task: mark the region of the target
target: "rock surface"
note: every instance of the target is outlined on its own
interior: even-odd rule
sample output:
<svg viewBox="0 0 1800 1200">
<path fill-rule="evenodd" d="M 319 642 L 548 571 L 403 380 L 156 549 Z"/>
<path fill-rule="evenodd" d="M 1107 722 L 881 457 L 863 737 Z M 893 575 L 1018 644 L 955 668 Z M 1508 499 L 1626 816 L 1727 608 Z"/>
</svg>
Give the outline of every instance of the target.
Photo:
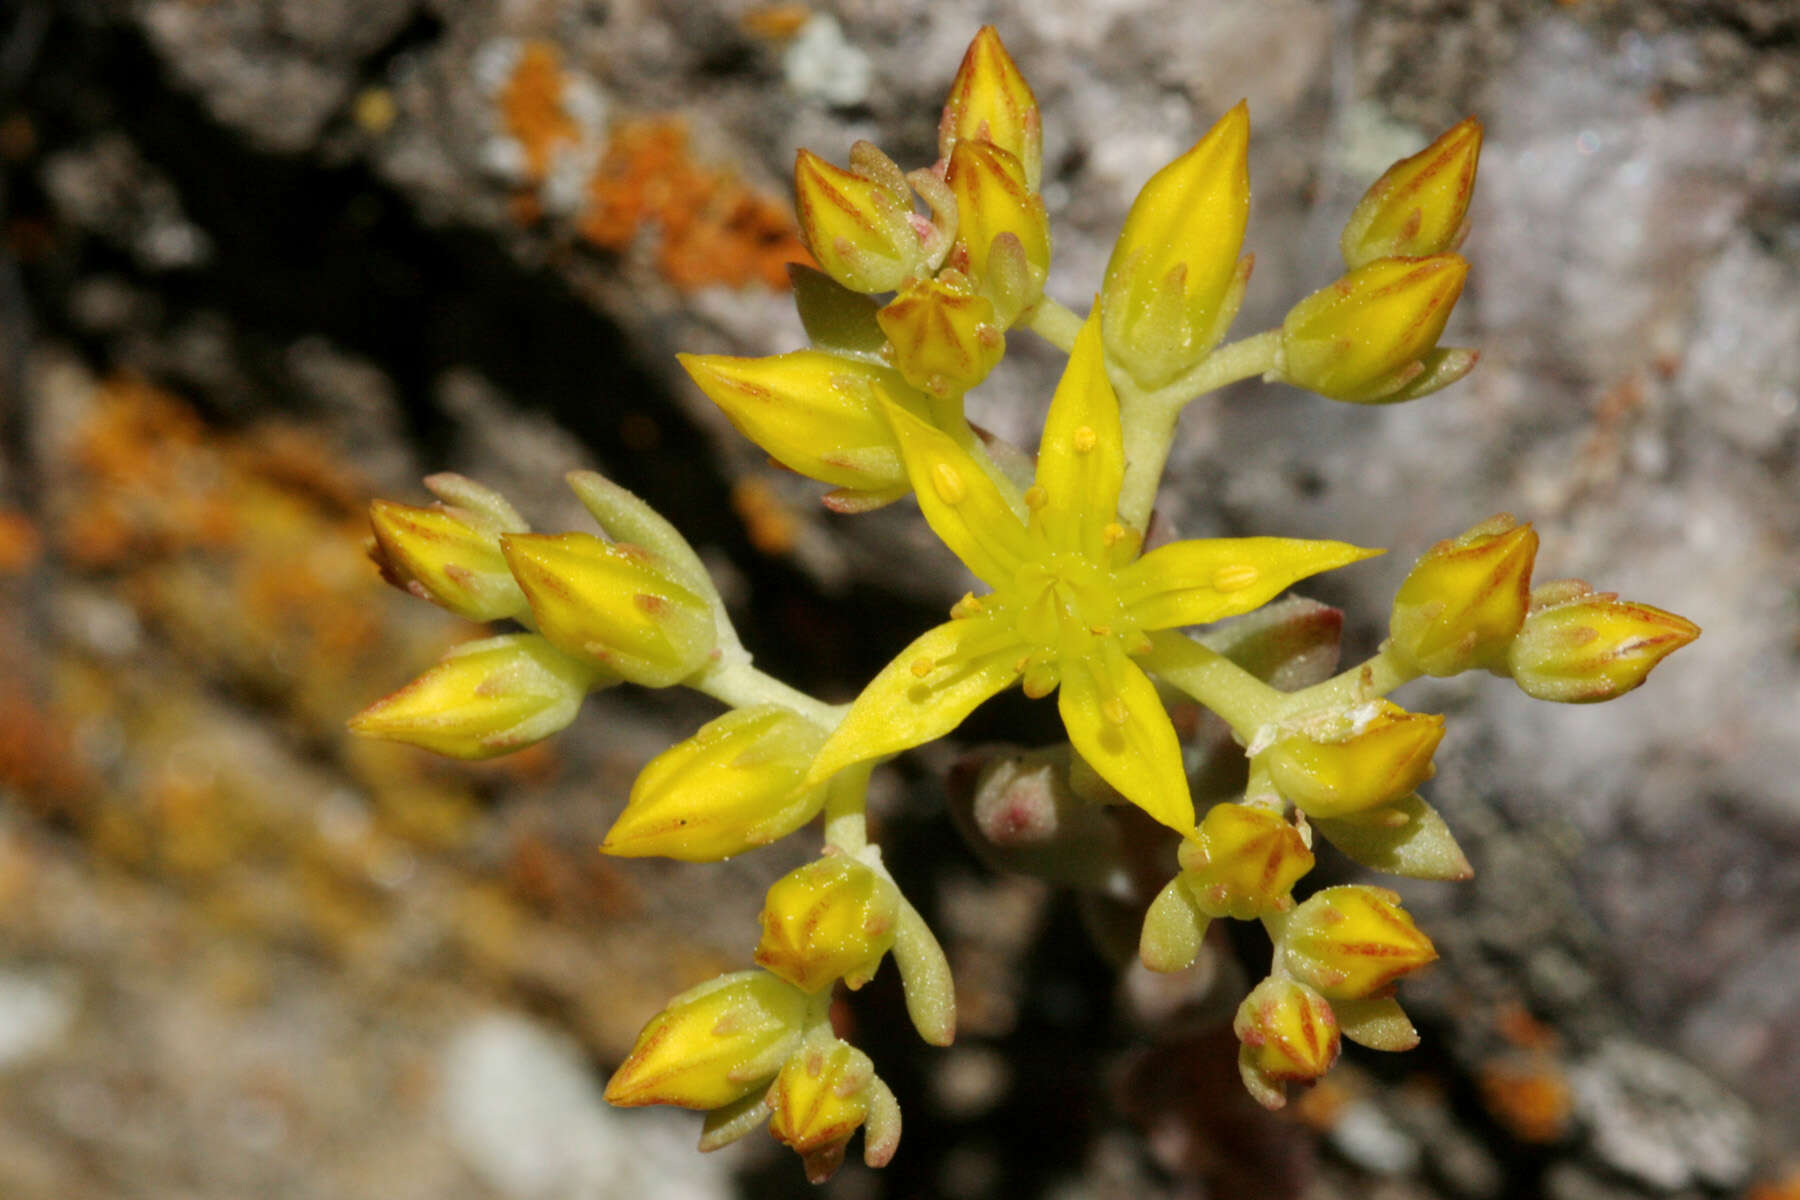
<svg viewBox="0 0 1800 1200">
<path fill-rule="evenodd" d="M 342 719 L 415 673 L 462 630 L 379 585 L 359 550 L 369 494 L 418 501 L 424 471 L 458 469 L 504 489 L 540 528 L 583 527 L 561 472 L 594 465 L 654 500 L 714 563 L 760 661 L 802 686 L 841 699 L 966 587 L 905 505 L 849 520 L 824 514 L 813 486 L 770 470 L 674 368 L 675 349 L 760 354 L 800 345 L 781 266 L 797 249 L 783 182 L 798 144 L 838 161 L 866 136 L 911 168 L 933 158 L 936 109 L 975 20 L 949 6 L 428 0 L 20 0 L 0 14 L 0 1191 L 9 1196 L 597 1197 L 605 1144 L 724 1195 L 726 1172 L 664 1152 L 673 1121 L 617 1126 L 593 1095 L 644 1019 L 673 991 L 746 958 L 761 890 L 804 846 L 701 869 L 594 855 L 638 765 L 711 712 L 683 696 L 606 693 L 551 747 L 475 769 L 347 742 Z M 1478 869 L 1473 884 L 1402 886 L 1443 960 L 1405 993 L 1427 1045 L 1398 1064 L 1356 1059 L 1287 1126 L 1219 1104 L 1151 1121 L 1103 1085 L 1131 1045 L 1070 907 L 948 851 L 936 754 L 884 787 L 896 871 L 938 911 L 973 1021 L 958 1065 L 907 1040 L 882 980 L 856 1001 L 878 1066 L 908 1105 L 906 1143 L 885 1174 L 846 1169 L 831 1194 L 1685 1197 L 1791 1187 L 1800 1147 L 1800 606 L 1800 13 L 1782 0 L 1582 2 L 1004 0 L 986 7 L 1044 103 L 1055 296 L 1083 308 L 1138 184 L 1242 95 L 1252 108 L 1255 276 L 1238 329 L 1252 333 L 1333 274 L 1341 218 L 1381 167 L 1470 111 L 1487 124 L 1467 292 L 1450 339 L 1485 351 L 1469 380 L 1417 405 L 1362 410 L 1259 384 L 1234 388 L 1186 414 L 1161 512 L 1185 532 L 1343 537 L 1392 552 L 1316 589 L 1348 612 L 1348 651 L 1372 649 L 1394 588 L 1422 549 L 1503 508 L 1538 525 L 1541 567 L 1689 615 L 1707 632 L 1638 694 L 1591 710 L 1532 704 L 1499 680 L 1420 686 L 1406 702 L 1454 714 L 1431 793 Z M 1025 334 L 971 406 L 982 425 L 1029 445 L 1059 360 Z M 730 1167 L 744 1194 L 788 1194 L 795 1164 L 757 1149 Z M 971 733 L 1030 741 L 1050 734 L 1018 705 Z M 1200 1038 L 1180 1050 L 1198 1078 L 1218 1055 Z"/>
</svg>

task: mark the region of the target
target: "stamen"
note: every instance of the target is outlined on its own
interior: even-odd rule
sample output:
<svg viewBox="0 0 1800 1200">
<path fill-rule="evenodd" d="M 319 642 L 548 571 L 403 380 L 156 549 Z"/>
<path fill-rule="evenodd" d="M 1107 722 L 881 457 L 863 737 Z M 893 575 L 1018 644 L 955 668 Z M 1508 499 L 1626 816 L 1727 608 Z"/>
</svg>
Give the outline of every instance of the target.
<svg viewBox="0 0 1800 1200">
<path fill-rule="evenodd" d="M 1089 631 L 1093 636 L 1103 638 L 1111 636 L 1112 632 L 1111 626 L 1103 625 L 1089 626 Z"/>
<path fill-rule="evenodd" d="M 946 504 L 954 506 L 965 500 L 967 493 L 966 486 L 962 477 L 955 467 L 949 463 L 940 461 L 932 466 L 931 475 L 933 486 L 939 497 Z"/>
<path fill-rule="evenodd" d="M 1074 430 L 1072 438 L 1073 447 L 1078 454 L 1086 454 L 1092 451 L 1096 445 L 1098 440 L 1097 434 L 1090 426 L 1082 425 Z"/>
<path fill-rule="evenodd" d="M 1034 512 L 1041 510 L 1047 502 L 1047 492 L 1042 486 L 1034 484 L 1025 491 L 1023 498 L 1028 509 Z"/>
<path fill-rule="evenodd" d="M 1130 530 L 1121 523 L 1114 521 L 1107 524 L 1102 531 L 1102 540 L 1104 545 L 1110 548 L 1130 536 Z"/>
<path fill-rule="evenodd" d="M 936 667 L 934 660 L 928 656 L 921 656 L 912 662 L 909 669 L 916 678 L 923 679 L 930 675 Z"/>
<path fill-rule="evenodd" d="M 1101 707 L 1103 715 L 1113 724 L 1122 726 L 1127 723 L 1130 715 L 1129 709 L 1122 698 L 1115 695 L 1104 701 Z"/>
<path fill-rule="evenodd" d="M 985 611 L 985 606 L 982 601 L 971 593 L 966 594 L 954 604 L 950 611 L 951 619 L 964 619 L 977 615 Z"/>
</svg>

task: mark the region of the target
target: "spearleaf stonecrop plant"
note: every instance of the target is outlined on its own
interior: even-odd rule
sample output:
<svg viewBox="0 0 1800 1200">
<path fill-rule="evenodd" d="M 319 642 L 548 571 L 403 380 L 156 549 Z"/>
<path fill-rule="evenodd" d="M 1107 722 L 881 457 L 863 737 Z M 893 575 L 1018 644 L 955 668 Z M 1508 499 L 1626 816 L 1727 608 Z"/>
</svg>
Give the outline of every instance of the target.
<svg viewBox="0 0 1800 1200">
<path fill-rule="evenodd" d="M 1406 1050 L 1418 1037 L 1393 997 L 1396 981 L 1437 957 L 1393 891 L 1353 884 L 1296 896 L 1322 838 L 1363 866 L 1410 878 L 1465 879 L 1470 863 L 1418 788 L 1432 776 L 1444 718 L 1405 710 L 1386 697 L 1412 679 L 1486 669 L 1541 699 L 1586 703 L 1620 696 L 1699 631 L 1683 618 L 1566 580 L 1532 587 L 1536 532 L 1502 514 L 1432 548 L 1417 561 L 1394 599 L 1387 638 L 1370 659 L 1334 675 L 1339 614 L 1299 598 L 1271 604 L 1290 585 L 1380 552 L 1334 541 L 1265 536 L 1145 542 L 1157 488 L 1183 407 L 1226 384 L 1258 375 L 1352 403 L 1397 403 L 1443 388 L 1474 366 L 1475 352 L 1438 345 L 1469 268 L 1460 256 L 1482 131 L 1471 119 L 1388 171 L 1356 206 L 1341 240 L 1346 273 L 1294 305 L 1278 328 L 1225 342 L 1248 278 L 1249 114 L 1241 103 L 1141 189 L 1085 318 L 1044 294 L 1053 245 L 1043 200 L 1040 110 L 992 28 L 978 32 L 950 88 L 935 165 L 907 172 L 866 142 L 840 167 L 802 149 L 794 171 L 800 226 L 820 268 L 794 267 L 795 297 L 811 346 L 766 358 L 681 355 L 685 370 L 740 430 L 783 465 L 831 486 L 826 505 L 851 514 L 913 496 L 931 529 L 980 583 L 842 707 L 817 701 L 754 667 L 694 549 L 643 501 L 592 472 L 569 478 L 602 532 L 534 533 L 503 498 L 459 476 L 433 476 L 434 508 L 376 502 L 372 552 L 390 582 L 462 615 L 524 628 L 470 644 L 352 721 L 356 731 L 470 759 L 503 753 L 565 728 L 586 692 L 621 683 L 696 688 L 730 709 L 646 765 L 601 850 L 714 862 L 792 834 L 823 814 L 824 853 L 769 888 L 752 968 L 676 996 L 646 1027 L 606 1091 L 617 1105 L 669 1104 L 706 1111 L 703 1149 L 731 1142 L 763 1122 L 824 1179 L 862 1127 L 867 1162 L 886 1163 L 899 1141 L 900 1108 L 865 1053 L 839 1038 L 828 1015 L 837 983 L 857 989 L 893 958 L 920 1035 L 939 1046 L 955 1036 L 955 997 L 947 961 L 930 929 L 887 872 L 863 818 L 870 772 L 885 758 L 951 733 L 982 702 L 1016 684 L 1032 699 L 1055 696 L 1068 743 L 989 764 L 956 816 L 989 861 L 1085 888 L 1116 887 L 1115 861 L 1161 854 L 1167 884 L 1136 898 L 1142 962 L 1160 972 L 1188 968 L 1214 919 L 1261 920 L 1274 943 L 1271 970 L 1236 1010 L 1242 1081 L 1265 1106 L 1330 1069 L 1343 1037 L 1377 1049 Z M 1013 333 L 1033 332 L 1069 355 L 1032 460 L 969 425 L 962 399 L 1000 363 Z M 1216 747 L 1185 745 L 1169 710 L 1178 697 L 1204 705 L 1230 729 L 1231 771 Z M 1155 821 L 1118 821 L 1127 805 Z"/>
</svg>

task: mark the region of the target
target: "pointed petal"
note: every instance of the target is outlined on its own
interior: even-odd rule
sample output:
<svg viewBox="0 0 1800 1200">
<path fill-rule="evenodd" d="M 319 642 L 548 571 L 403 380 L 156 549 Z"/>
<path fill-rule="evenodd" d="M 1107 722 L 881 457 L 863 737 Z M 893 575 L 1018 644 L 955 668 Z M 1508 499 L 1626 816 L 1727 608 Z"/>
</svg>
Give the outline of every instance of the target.
<svg viewBox="0 0 1800 1200">
<path fill-rule="evenodd" d="M 1165 545 L 1141 557 L 1118 573 L 1121 596 L 1131 615 L 1147 631 L 1211 622 L 1258 608 L 1300 579 L 1382 553 L 1340 542 L 1264 537 L 1190 540 Z"/>
<path fill-rule="evenodd" d="M 1103 654 L 1064 661 L 1059 703 L 1061 715 L 1075 750 L 1104 780 L 1153 818 L 1187 836 L 1195 833 L 1194 813 L 1176 734 L 1151 679 L 1112 642 L 1108 640 Z"/>
<path fill-rule="evenodd" d="M 1022 652 L 1015 633 L 989 616 L 976 616 L 949 622 L 931 629 L 908 646 L 865 687 L 813 763 L 806 786 L 826 780 L 842 768 L 928 742 L 954 729 L 975 707 L 1016 680 Z"/>
<path fill-rule="evenodd" d="M 1092 561 L 1102 561 L 1104 529 L 1116 521 L 1117 502 L 1125 470 L 1118 400 L 1106 373 L 1097 312 L 1082 325 L 1050 406 L 1040 447 L 1036 480 L 1043 500 L 1034 518 L 1052 547 L 1083 552 Z"/>
<path fill-rule="evenodd" d="M 977 462 L 951 436 L 892 403 L 886 409 L 922 511 L 932 530 L 976 576 L 996 589 L 1014 576 L 1022 562 L 1034 555 L 1027 532 L 1004 495 Z"/>
</svg>

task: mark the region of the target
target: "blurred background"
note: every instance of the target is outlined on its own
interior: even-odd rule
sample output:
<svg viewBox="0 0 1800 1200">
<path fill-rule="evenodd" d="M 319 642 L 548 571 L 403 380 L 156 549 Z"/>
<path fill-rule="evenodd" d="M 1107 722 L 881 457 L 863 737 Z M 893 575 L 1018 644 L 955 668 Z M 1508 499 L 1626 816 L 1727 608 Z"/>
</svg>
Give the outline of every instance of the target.
<svg viewBox="0 0 1800 1200">
<path fill-rule="evenodd" d="M 966 586 L 907 505 L 842 519 L 730 430 L 675 368 L 675 349 L 762 355 L 801 345 L 782 266 L 799 252 L 785 178 L 799 144 L 839 162 L 865 136 L 910 168 L 930 162 L 943 91 L 978 23 L 996 23 L 1044 106 L 1056 297 L 1084 309 L 1136 187 L 1242 96 L 1251 102 L 1256 272 L 1238 331 L 1255 332 L 1335 274 L 1337 229 L 1368 182 L 1467 113 L 1487 123 L 1465 294 L 1449 340 L 1485 350 L 1469 380 L 1420 404 L 1368 411 L 1250 383 L 1186 415 L 1161 509 L 1184 534 L 1338 537 L 1391 550 L 1310 590 L 1346 610 L 1346 654 L 1370 652 L 1412 557 L 1501 509 L 1538 524 L 1540 577 L 1573 575 L 1697 620 L 1706 634 L 1628 698 L 1588 710 L 1530 703 L 1503 681 L 1462 679 L 1408 691 L 1407 705 L 1453 715 L 1431 794 L 1477 867 L 1473 883 L 1398 885 L 1444 959 L 1402 995 L 1426 1041 L 1408 1056 L 1348 1053 L 1327 1084 L 1276 1116 L 1239 1096 L 1215 1038 L 1170 1042 L 1088 946 L 1066 897 L 983 869 L 957 842 L 940 799 L 954 747 L 919 752 L 880 774 L 873 809 L 895 871 L 945 939 L 962 995 L 958 1046 L 932 1051 L 907 1030 L 890 970 L 854 1001 L 855 1036 L 901 1096 L 907 1134 L 886 1172 L 850 1165 L 821 1193 L 832 1196 L 1800 1198 L 1800 12 L 1790 0 L 1268 0 L 762 3 L 736 0 L 14 0 L 0 8 L 0 1196 L 566 1200 L 801 1194 L 800 1166 L 762 1135 L 703 1159 L 692 1114 L 606 1109 L 598 1093 L 642 1023 L 677 989 L 748 962 L 762 887 L 810 852 L 810 834 L 718 867 L 604 859 L 594 851 L 641 764 L 714 711 L 685 693 L 608 690 L 552 743 L 476 768 L 346 737 L 343 722 L 474 631 L 382 585 L 361 550 L 372 495 L 423 504 L 422 473 L 453 468 L 502 489 L 539 529 L 587 527 L 560 475 L 593 466 L 655 502 L 708 557 L 762 666 L 829 699 L 844 699 Z M 1059 360 L 1024 334 L 970 407 L 975 420 L 1030 445 Z M 968 738 L 1053 739 L 1047 705 L 984 708 Z"/>
</svg>

